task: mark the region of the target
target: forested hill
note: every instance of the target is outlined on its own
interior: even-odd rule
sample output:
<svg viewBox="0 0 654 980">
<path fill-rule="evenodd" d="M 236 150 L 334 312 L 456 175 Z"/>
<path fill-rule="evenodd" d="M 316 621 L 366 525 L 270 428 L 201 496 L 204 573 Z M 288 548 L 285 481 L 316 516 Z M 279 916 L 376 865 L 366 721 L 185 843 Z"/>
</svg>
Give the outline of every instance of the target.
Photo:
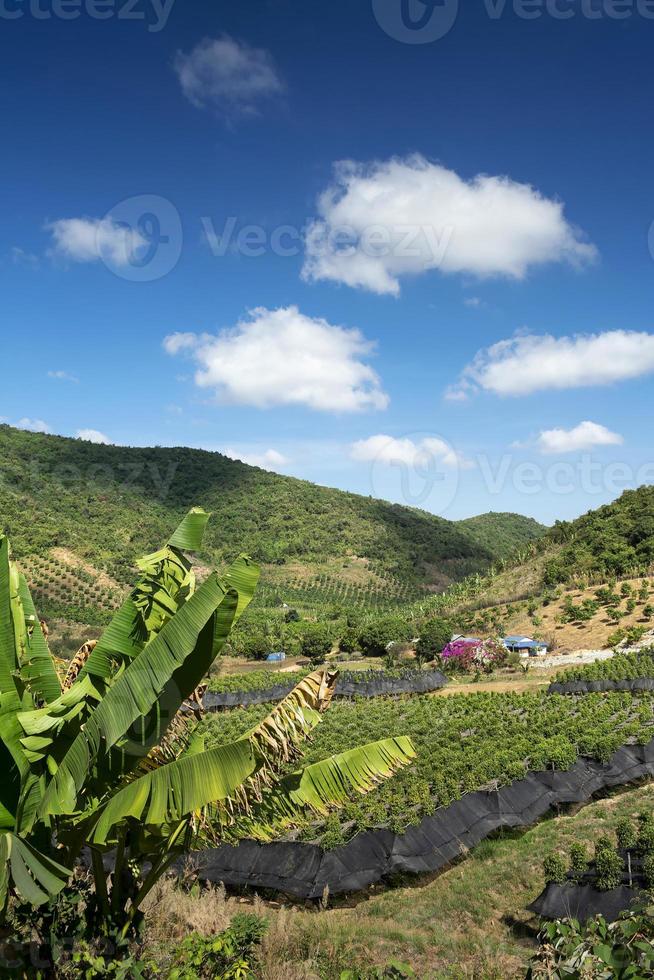
<svg viewBox="0 0 654 980">
<path fill-rule="evenodd" d="M 269 566 L 318 569 L 326 562 L 348 556 L 375 575 L 390 575 L 414 584 L 441 587 L 487 565 L 540 535 L 544 529 L 531 519 L 511 514 L 489 514 L 464 522 L 450 522 L 421 511 L 271 473 L 213 453 L 185 448 L 126 448 L 22 431 L 4 425 L 0 427 L 0 527 L 9 533 L 17 557 L 43 553 L 56 546 L 66 548 L 125 582 L 129 579 L 128 569 L 135 557 L 163 543 L 185 511 L 195 504 L 213 512 L 205 540 L 207 560 L 220 561 L 244 550 Z"/>
<path fill-rule="evenodd" d="M 654 567 L 654 486 L 645 486 L 625 492 L 614 502 L 591 511 L 571 522 L 557 522 L 542 541 L 560 546 L 560 551 L 546 564 L 545 581 L 550 584 L 588 577 L 596 580 L 644 572 Z"/>
</svg>

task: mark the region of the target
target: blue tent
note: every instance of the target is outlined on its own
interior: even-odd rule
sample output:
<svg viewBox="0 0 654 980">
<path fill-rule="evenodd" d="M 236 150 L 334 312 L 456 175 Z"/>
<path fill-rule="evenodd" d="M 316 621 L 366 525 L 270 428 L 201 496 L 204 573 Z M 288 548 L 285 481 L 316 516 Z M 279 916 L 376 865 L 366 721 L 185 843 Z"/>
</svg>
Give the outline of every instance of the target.
<svg viewBox="0 0 654 980">
<path fill-rule="evenodd" d="M 285 660 L 286 656 L 285 652 L 281 651 L 279 652 L 274 652 L 269 654 L 266 659 L 269 662 L 279 662 Z"/>
</svg>

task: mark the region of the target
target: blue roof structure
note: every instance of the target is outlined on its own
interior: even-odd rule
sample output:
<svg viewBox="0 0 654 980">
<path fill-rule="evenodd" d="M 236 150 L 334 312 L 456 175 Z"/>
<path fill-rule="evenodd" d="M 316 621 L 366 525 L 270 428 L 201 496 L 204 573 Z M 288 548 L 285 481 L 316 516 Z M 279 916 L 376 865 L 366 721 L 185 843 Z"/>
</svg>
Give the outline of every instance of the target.
<svg viewBox="0 0 654 980">
<path fill-rule="evenodd" d="M 502 643 L 508 647 L 518 647 L 522 649 L 547 649 L 547 643 L 543 641 L 538 641 L 528 637 L 522 636 L 509 636 L 503 638 Z"/>
</svg>

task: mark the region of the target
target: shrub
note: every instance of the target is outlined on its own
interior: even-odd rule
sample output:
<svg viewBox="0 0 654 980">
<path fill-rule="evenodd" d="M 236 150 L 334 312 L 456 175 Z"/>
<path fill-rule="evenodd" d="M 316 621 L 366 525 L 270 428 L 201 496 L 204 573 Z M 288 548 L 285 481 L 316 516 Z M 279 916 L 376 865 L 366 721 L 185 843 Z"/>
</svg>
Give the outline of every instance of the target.
<svg viewBox="0 0 654 980">
<path fill-rule="evenodd" d="M 648 815 L 645 819 L 641 819 L 637 845 L 640 852 L 644 854 L 649 854 L 654 853 L 654 820 Z"/>
<path fill-rule="evenodd" d="M 543 869 L 546 883 L 552 883 L 563 884 L 567 879 L 567 864 L 564 858 L 559 854 L 555 853 L 547 857 L 543 863 Z"/>
<path fill-rule="evenodd" d="M 577 878 L 583 875 L 587 869 L 588 859 L 586 848 L 582 843 L 572 843 L 570 850 L 570 869 Z"/>
<path fill-rule="evenodd" d="M 623 861 L 619 854 L 611 847 L 603 847 L 596 851 L 595 859 L 596 881 L 596 886 L 598 890 L 606 891 L 616 888 L 621 884 L 622 879 Z"/>
<path fill-rule="evenodd" d="M 650 891 L 654 891 L 654 853 L 649 853 L 644 857 L 642 866 L 643 874 L 645 878 L 646 886 Z"/>
<path fill-rule="evenodd" d="M 345 653 L 351 653 L 358 649 L 359 645 L 359 630 L 353 626 L 346 626 L 339 641 L 339 648 Z"/>
<path fill-rule="evenodd" d="M 490 673 L 505 663 L 508 653 L 503 644 L 496 640 L 489 639 L 477 641 L 456 640 L 449 643 L 444 649 L 441 656 L 444 667 L 453 671 Z"/>
<path fill-rule="evenodd" d="M 195 980 L 221 978 L 221 980 L 245 980 L 254 976 L 251 963 L 256 946 L 260 943 L 267 928 L 266 920 L 252 914 L 241 913 L 235 916 L 229 928 L 218 935 L 206 937 L 195 932 L 187 937 L 179 947 L 174 959 L 173 967 L 169 975 L 169 980 Z"/>
<path fill-rule="evenodd" d="M 541 948 L 531 962 L 526 980 L 564 978 L 575 980 L 606 977 L 650 977 L 654 975 L 654 918 L 649 910 L 625 912 L 618 921 L 610 924 L 600 915 L 581 926 L 577 921 L 568 919 L 545 924 L 540 935 Z"/>
<path fill-rule="evenodd" d="M 619 848 L 631 848 L 635 846 L 637 841 L 637 835 L 636 830 L 633 824 L 629 819 L 626 818 L 619 821 L 616 827 L 616 834 Z"/>
</svg>

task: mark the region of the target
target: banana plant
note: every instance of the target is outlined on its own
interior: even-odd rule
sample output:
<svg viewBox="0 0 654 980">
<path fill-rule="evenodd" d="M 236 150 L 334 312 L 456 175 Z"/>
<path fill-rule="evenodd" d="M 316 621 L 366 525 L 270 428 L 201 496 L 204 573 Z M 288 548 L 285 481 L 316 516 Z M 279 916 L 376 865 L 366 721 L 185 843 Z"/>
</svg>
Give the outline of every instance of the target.
<svg viewBox="0 0 654 980">
<path fill-rule="evenodd" d="M 206 749 L 197 722 L 197 689 L 255 592 L 260 568 L 243 554 L 222 575 L 212 574 L 197 587 L 190 553 L 200 550 L 208 515 L 198 507 L 189 512 L 163 549 L 138 561 L 139 580 L 96 644 L 86 643 L 61 681 L 25 580 L 12 560 L 8 538 L 0 536 L 0 787 L 0 912 L 11 893 L 35 907 L 54 899 L 70 879 L 74 866 L 90 854 L 99 920 L 126 933 L 151 888 L 176 858 L 199 841 L 234 840 L 244 836 L 266 841 L 308 814 L 324 815 L 358 793 L 366 793 L 416 756 L 410 739 L 400 736 L 354 749 L 297 771 L 290 771 L 303 743 L 332 699 L 337 673 L 324 668 L 308 676 L 257 726 L 233 743 Z"/>
</svg>

